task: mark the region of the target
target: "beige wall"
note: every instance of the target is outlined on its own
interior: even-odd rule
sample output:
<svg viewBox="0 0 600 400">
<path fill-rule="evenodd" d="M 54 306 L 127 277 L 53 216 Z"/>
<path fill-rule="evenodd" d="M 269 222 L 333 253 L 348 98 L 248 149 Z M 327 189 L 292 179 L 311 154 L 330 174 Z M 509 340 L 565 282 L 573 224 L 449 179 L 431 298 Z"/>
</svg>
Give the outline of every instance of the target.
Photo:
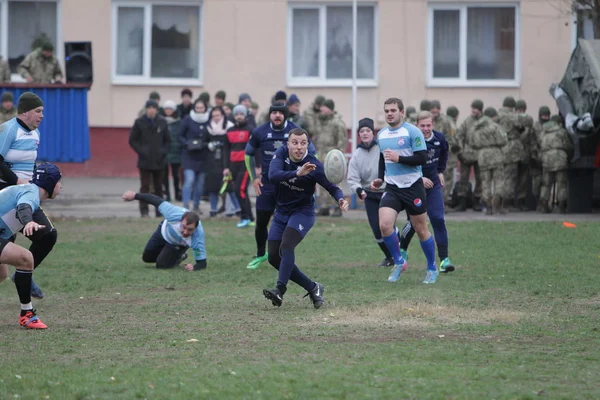
<svg viewBox="0 0 600 400">
<path fill-rule="evenodd" d="M 426 85 L 426 49 L 428 10 L 426 0 L 378 0 L 378 26 L 379 48 L 378 71 L 379 83 L 376 88 L 360 88 L 358 98 L 358 117 L 371 116 L 383 126 L 381 109 L 383 101 L 390 96 L 399 96 L 409 105 L 417 105 L 422 98 L 439 99 L 444 107 L 453 104 L 460 108 L 462 118 L 469 112 L 469 105 L 473 98 L 480 98 L 488 105 L 500 106 L 503 97 L 507 95 L 526 99 L 533 114 L 543 104 L 555 106 L 548 94 L 549 83 L 558 81 L 564 71 L 571 49 L 572 33 L 569 16 L 560 12 L 562 0 L 521 0 L 520 5 L 520 65 L 521 85 L 517 88 L 433 88 Z M 219 88 L 227 91 L 229 101 L 235 101 L 240 92 L 248 92 L 264 109 L 275 91 L 281 89 L 298 95 L 306 108 L 318 93 L 334 99 L 338 111 L 350 127 L 351 121 L 351 88 L 291 88 L 286 86 L 286 33 L 288 0 L 203 0 L 203 87 L 192 87 L 196 96 L 205 89 L 213 95 Z M 151 90 L 158 90 L 164 99 L 179 100 L 180 86 L 127 86 L 111 84 L 111 0 L 62 0 L 62 35 L 64 41 L 82 41 L 89 40 L 93 41 L 94 83 L 89 95 L 89 120 L 91 126 L 129 126 Z"/>
</svg>

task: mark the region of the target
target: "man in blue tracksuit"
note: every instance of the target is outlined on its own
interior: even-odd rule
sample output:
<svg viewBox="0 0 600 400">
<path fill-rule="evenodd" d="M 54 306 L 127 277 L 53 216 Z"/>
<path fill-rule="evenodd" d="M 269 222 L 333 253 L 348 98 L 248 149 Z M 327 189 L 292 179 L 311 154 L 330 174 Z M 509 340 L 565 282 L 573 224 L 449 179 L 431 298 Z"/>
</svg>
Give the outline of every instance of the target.
<svg viewBox="0 0 600 400">
<path fill-rule="evenodd" d="M 308 149 L 310 143 L 307 132 L 299 127 L 290 131 L 287 146 L 283 146 L 278 149 L 270 162 L 268 176 L 271 183 L 277 185 L 276 206 L 274 218 L 268 236 L 268 262 L 279 271 L 276 289 L 263 289 L 263 295 L 272 302 L 273 306 L 281 306 L 283 297 L 287 289 L 287 282 L 291 280 L 306 290 L 315 308 L 321 307 L 324 301 L 323 294 L 324 286 L 308 278 L 295 264 L 295 249 L 315 223 L 315 204 L 314 195 L 317 183 L 323 187 L 335 199 L 342 211 L 347 211 L 349 203 L 345 200 L 341 190 L 326 178 L 323 166 Z"/>
<path fill-rule="evenodd" d="M 434 231 L 434 235 L 440 261 L 439 268 L 440 272 L 451 272 L 455 269 L 448 256 L 448 236 L 444 216 L 445 212 L 443 191 L 444 183 L 443 175 L 446 168 L 448 157 L 448 143 L 444 137 L 443 133 L 433 130 L 433 119 L 431 113 L 427 111 L 422 111 L 417 116 L 417 126 L 423 133 L 427 148 L 427 163 L 422 167 L 423 177 L 423 182 L 426 189 L 427 199 L 427 212 Z M 415 232 L 409 220 L 406 224 L 402 231 L 402 237 L 400 245 L 404 258 L 407 258 L 407 250 L 411 240 Z"/>
</svg>

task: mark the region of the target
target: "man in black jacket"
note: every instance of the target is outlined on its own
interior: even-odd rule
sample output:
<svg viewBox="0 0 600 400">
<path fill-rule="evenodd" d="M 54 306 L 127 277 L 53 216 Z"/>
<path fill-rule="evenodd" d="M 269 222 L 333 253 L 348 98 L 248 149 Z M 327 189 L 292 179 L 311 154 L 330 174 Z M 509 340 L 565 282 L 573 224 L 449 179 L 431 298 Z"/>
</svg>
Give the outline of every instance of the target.
<svg viewBox="0 0 600 400">
<path fill-rule="evenodd" d="M 170 138 L 167 121 L 162 117 L 158 115 L 158 102 L 149 99 L 146 103 L 146 113 L 141 118 L 136 119 L 130 133 L 129 143 L 131 147 L 138 155 L 138 161 L 137 165 L 140 175 L 141 186 L 139 192 L 142 193 L 150 193 L 150 184 L 153 188 L 152 193 L 159 197 L 162 197 L 162 185 L 167 153 L 169 148 Z M 139 202 L 141 217 L 148 217 L 148 204 L 144 201 Z M 161 217 L 160 212 L 156 208 L 156 217 Z"/>
</svg>

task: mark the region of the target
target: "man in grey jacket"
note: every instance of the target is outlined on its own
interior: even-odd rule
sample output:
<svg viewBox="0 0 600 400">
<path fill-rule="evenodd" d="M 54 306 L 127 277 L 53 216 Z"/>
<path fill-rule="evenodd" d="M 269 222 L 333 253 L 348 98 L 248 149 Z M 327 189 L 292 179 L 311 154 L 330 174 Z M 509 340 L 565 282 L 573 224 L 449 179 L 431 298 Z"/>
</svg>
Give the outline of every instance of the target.
<svg viewBox="0 0 600 400">
<path fill-rule="evenodd" d="M 384 187 L 374 190 L 370 188 L 371 182 L 378 177 L 380 150 L 375 136 L 374 121 L 369 118 L 364 118 L 359 121 L 358 128 L 358 132 L 361 142 L 353 153 L 349 163 L 347 179 L 348 184 L 351 190 L 355 191 L 358 197 L 364 201 L 369 224 L 373 232 L 376 241 L 385 256 L 381 263 L 377 266 L 386 267 L 394 266 L 394 262 L 392 257 L 383 241 L 379 225 L 379 203 L 383 194 Z"/>
</svg>

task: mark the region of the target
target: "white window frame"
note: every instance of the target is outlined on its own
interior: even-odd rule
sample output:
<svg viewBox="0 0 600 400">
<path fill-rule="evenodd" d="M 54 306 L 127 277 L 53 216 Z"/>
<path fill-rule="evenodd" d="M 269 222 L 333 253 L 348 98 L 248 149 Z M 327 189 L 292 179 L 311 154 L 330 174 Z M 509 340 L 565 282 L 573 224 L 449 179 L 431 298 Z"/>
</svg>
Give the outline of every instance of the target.
<svg viewBox="0 0 600 400">
<path fill-rule="evenodd" d="M 465 4 L 443 3 L 428 3 L 427 43 L 427 87 L 433 87 L 520 87 L 520 67 L 521 63 L 520 38 L 520 10 L 519 3 L 511 2 L 499 3 L 469 3 Z M 514 7 L 515 13 L 515 75 L 514 79 L 507 79 L 467 80 L 467 10 L 471 7 L 484 8 L 503 7 Z M 459 17 L 459 38 L 460 42 L 459 49 L 459 78 L 435 78 L 433 75 L 433 67 L 434 63 L 433 52 L 434 24 L 434 12 L 439 10 L 457 10 L 460 12 Z"/>
<path fill-rule="evenodd" d="M 124 1 L 116 0 L 112 2 L 111 21 L 111 81 L 113 85 L 138 85 L 143 86 L 147 85 L 170 86 L 203 86 L 203 62 L 204 57 L 203 50 L 204 25 L 203 20 L 203 3 L 199 1 L 180 1 L 176 2 L 156 1 Z M 198 6 L 199 28 L 198 36 L 199 50 L 198 69 L 198 78 L 151 78 L 152 24 L 152 6 Z M 131 7 L 142 8 L 144 12 L 143 61 L 141 76 L 121 75 L 117 75 L 117 61 L 118 7 Z"/>
<path fill-rule="evenodd" d="M 578 43 L 577 32 L 578 28 L 577 26 L 578 22 L 577 17 L 577 13 L 575 10 L 572 14 L 572 20 L 571 27 L 572 37 L 571 50 L 575 49 Z M 589 7 L 580 5 L 576 7 L 580 10 L 584 10 L 589 9 Z"/>
<path fill-rule="evenodd" d="M 352 79 L 327 79 L 326 74 L 326 6 L 347 6 L 352 7 L 352 2 L 320 2 L 318 3 L 289 3 L 288 7 L 287 40 L 286 74 L 288 87 L 352 87 Z M 293 50 L 292 48 L 293 38 L 293 12 L 297 9 L 319 9 L 319 77 L 292 77 Z M 374 8 L 374 77 L 371 79 L 356 79 L 357 87 L 378 87 L 378 63 L 379 55 L 378 51 L 379 35 L 378 23 L 379 19 L 377 4 L 372 2 L 358 2 L 358 6 L 369 6 Z"/>
<path fill-rule="evenodd" d="M 8 16 L 8 3 L 11 2 L 31 1 L 42 2 L 56 3 L 57 8 L 56 19 L 57 28 L 56 31 L 56 43 L 53 43 L 56 55 L 64 75 L 64 43 L 62 37 L 62 0 L 0 0 L 0 55 L 6 60 L 8 60 L 8 33 L 9 29 Z M 11 71 L 11 83 L 23 83 L 27 81 L 16 72 L 18 71 Z"/>
</svg>

